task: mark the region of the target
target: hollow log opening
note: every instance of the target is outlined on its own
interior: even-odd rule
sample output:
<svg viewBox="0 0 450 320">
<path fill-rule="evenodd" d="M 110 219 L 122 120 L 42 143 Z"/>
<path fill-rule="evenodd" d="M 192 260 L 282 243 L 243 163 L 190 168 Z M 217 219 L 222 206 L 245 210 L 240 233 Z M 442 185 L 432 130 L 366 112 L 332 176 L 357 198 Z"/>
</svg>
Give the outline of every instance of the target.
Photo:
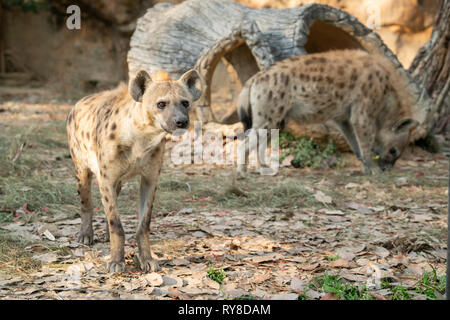
<svg viewBox="0 0 450 320">
<path fill-rule="evenodd" d="M 237 123 L 239 120 L 233 111 L 235 103 L 242 88 L 247 80 L 259 71 L 256 60 L 247 44 L 244 43 L 239 46 L 225 53 L 213 73 L 211 89 L 213 97 L 211 107 L 213 113 L 217 119 L 226 119 L 228 124 Z"/>
<path fill-rule="evenodd" d="M 349 34 L 341 29 L 340 29 L 322 21 L 316 20 L 310 27 L 308 38 L 306 43 L 305 48 L 308 53 L 315 53 L 324 52 L 332 50 L 355 49 L 363 49 L 363 48 L 357 39 L 353 37 Z"/>
<path fill-rule="evenodd" d="M 252 76 L 259 71 L 259 69 L 256 60 L 247 44 L 244 43 L 230 52 L 225 55 L 225 59 L 233 66 L 237 73 L 240 80 L 241 84 L 243 84 Z"/>
</svg>

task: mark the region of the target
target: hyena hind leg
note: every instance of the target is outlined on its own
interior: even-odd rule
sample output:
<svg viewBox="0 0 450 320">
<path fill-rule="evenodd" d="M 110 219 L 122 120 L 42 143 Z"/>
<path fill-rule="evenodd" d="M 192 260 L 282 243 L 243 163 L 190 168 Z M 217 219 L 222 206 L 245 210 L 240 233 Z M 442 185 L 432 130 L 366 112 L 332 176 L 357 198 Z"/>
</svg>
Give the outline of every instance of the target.
<svg viewBox="0 0 450 320">
<path fill-rule="evenodd" d="M 93 230 L 92 226 L 93 210 L 93 205 L 92 201 L 91 192 L 92 172 L 86 168 L 77 168 L 77 190 L 80 197 L 81 203 L 81 210 L 80 214 L 81 218 L 81 226 L 78 238 L 78 242 L 88 245 L 93 244 Z"/>
<path fill-rule="evenodd" d="M 253 128 L 247 131 L 244 138 L 242 142 L 243 144 L 243 149 L 238 148 L 238 153 L 237 162 L 238 160 L 237 168 L 237 172 L 238 178 L 246 178 L 247 167 L 249 166 L 249 156 L 254 150 L 258 150 L 258 136 L 253 136 L 253 139 L 250 139 L 250 135 L 256 134 L 256 130 Z M 257 151 L 257 166 L 259 166 L 259 155 Z"/>
<path fill-rule="evenodd" d="M 353 129 L 352 125 L 346 120 L 342 120 L 344 121 L 335 121 L 336 126 L 338 127 L 350 147 L 352 151 L 359 160 L 362 160 L 358 142 L 354 132 Z"/>
<path fill-rule="evenodd" d="M 261 160 L 265 161 L 265 156 L 260 152 L 265 152 L 265 150 L 261 150 L 258 146 L 259 140 L 258 129 L 265 129 L 269 128 L 270 124 L 268 121 L 262 123 L 256 122 L 251 129 L 247 130 L 244 137 L 243 142 L 244 144 L 243 159 L 238 155 L 243 151 L 238 148 L 238 154 L 237 161 L 238 159 L 237 172 L 239 178 L 245 178 L 245 174 L 247 170 L 248 162 L 250 154 L 256 149 L 256 159 L 257 163 L 256 164 L 257 168 L 261 168 Z M 252 135 L 253 139 L 250 138 L 250 135 Z"/>
</svg>

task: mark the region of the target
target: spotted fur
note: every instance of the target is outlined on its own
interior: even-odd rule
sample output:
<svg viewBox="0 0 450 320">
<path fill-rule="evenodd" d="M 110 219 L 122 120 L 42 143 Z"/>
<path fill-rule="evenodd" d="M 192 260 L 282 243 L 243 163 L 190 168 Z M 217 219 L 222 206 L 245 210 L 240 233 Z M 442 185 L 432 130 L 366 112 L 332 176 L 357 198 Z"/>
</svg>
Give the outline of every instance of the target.
<svg viewBox="0 0 450 320">
<path fill-rule="evenodd" d="M 191 69 L 178 80 L 171 80 L 166 72 L 160 72 L 152 78 L 147 72 L 141 71 L 130 83 L 129 89 L 124 83 L 114 89 L 85 97 L 76 104 L 67 117 L 67 131 L 70 153 L 76 168 L 77 187 L 81 200 L 81 227 L 78 240 L 85 244 L 92 244 L 94 236 L 92 226 L 93 206 L 91 196 L 91 185 L 92 177 L 96 177 L 102 198 L 102 202 L 108 221 L 107 226 L 111 249 L 110 271 L 119 272 L 124 271 L 124 231 L 118 213 L 116 204 L 123 182 L 137 175 L 141 176 L 140 193 L 139 220 L 136 235 L 139 252 L 140 267 L 145 271 L 156 270 L 157 266 L 150 253 L 149 230 L 153 203 L 159 174 L 161 169 L 166 135 L 189 125 L 188 110 L 192 102 L 200 98 L 203 88 L 203 83 L 198 73 Z"/>
<path fill-rule="evenodd" d="M 341 131 L 354 152 L 362 162 L 366 175 L 391 167 L 401 154 L 408 142 L 411 132 L 419 124 L 413 117 L 411 100 L 400 78 L 392 64 L 383 57 L 358 50 L 343 50 L 297 56 L 282 61 L 269 68 L 258 73 L 248 80 L 239 96 L 238 111 L 241 120 L 246 128 L 279 128 L 285 119 L 291 119 L 301 124 L 334 122 Z M 240 165 L 239 171 L 245 171 L 245 166 Z"/>
</svg>

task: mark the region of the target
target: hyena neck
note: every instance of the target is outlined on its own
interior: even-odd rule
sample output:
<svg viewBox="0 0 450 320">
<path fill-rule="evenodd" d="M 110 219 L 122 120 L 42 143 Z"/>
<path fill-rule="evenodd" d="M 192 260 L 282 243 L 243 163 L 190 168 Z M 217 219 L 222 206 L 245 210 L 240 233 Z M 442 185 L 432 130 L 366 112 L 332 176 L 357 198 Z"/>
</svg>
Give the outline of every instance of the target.
<svg viewBox="0 0 450 320">
<path fill-rule="evenodd" d="M 139 102 L 134 102 L 133 107 L 133 111 L 132 116 L 134 121 L 133 121 L 136 127 L 140 132 L 145 133 L 154 133 L 161 132 L 164 130 L 156 124 L 156 118 L 148 109 L 144 107 L 143 103 Z"/>
<path fill-rule="evenodd" d="M 412 118 L 412 115 L 410 111 L 403 108 L 399 95 L 395 90 L 395 89 L 391 87 L 391 91 L 387 95 L 385 105 L 383 109 L 380 113 L 384 121 L 383 125 L 387 127 L 393 126 L 399 119 L 404 118 Z"/>
<path fill-rule="evenodd" d="M 145 110 L 142 103 L 131 100 L 127 105 L 128 111 L 125 117 L 124 122 L 123 132 L 124 134 L 130 142 L 135 141 L 140 141 L 151 140 L 160 135 L 164 136 L 166 134 L 164 130 L 155 124 L 155 117 Z"/>
</svg>

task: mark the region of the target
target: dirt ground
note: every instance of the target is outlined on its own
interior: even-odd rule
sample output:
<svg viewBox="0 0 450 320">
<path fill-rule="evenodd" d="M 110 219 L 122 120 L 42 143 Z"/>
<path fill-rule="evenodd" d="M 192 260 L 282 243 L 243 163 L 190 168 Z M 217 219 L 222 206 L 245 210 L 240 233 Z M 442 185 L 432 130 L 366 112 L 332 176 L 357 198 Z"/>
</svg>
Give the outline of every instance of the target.
<svg viewBox="0 0 450 320">
<path fill-rule="evenodd" d="M 126 273 L 109 275 L 106 270 L 110 245 L 105 239 L 105 217 L 97 188 L 93 188 L 96 211 L 94 219 L 95 244 L 91 247 L 77 243 L 76 238 L 80 223 L 78 199 L 75 188 L 74 169 L 68 152 L 65 131 L 65 117 L 72 104 L 60 102 L 44 103 L 38 99 L 16 101 L 4 99 L 0 104 L 0 299 L 320 299 L 442 299 L 446 253 L 447 211 L 449 161 L 444 155 L 427 153 L 416 147 L 410 147 L 392 171 L 381 175 L 368 177 L 362 176 L 360 164 L 352 154 L 340 154 L 340 166 L 334 169 L 296 169 L 285 162 L 278 175 L 271 177 L 253 173 L 232 188 L 232 167 L 204 165 L 173 166 L 167 153 L 160 180 L 151 228 L 152 249 L 162 268 L 158 273 L 142 274 L 135 264 L 136 244 L 134 234 L 137 222 L 138 180 L 133 180 L 125 186 L 119 199 L 119 208 L 126 235 Z"/>
</svg>

